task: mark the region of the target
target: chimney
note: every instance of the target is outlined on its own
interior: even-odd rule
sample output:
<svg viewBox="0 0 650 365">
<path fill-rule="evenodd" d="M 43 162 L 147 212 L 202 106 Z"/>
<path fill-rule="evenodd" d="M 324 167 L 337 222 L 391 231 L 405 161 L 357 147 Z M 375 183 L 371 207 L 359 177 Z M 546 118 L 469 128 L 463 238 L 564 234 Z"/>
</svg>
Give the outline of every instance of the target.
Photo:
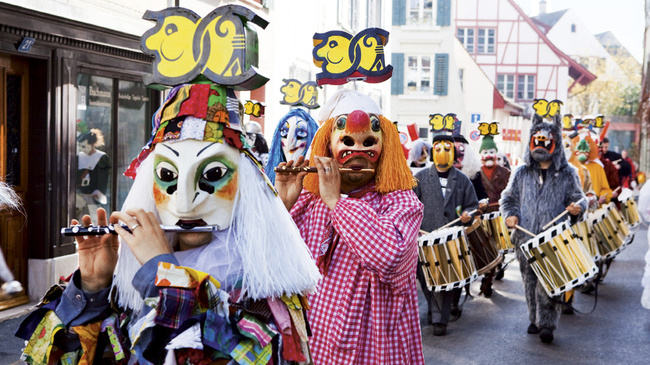
<svg viewBox="0 0 650 365">
<path fill-rule="evenodd" d="M 539 15 L 547 14 L 546 13 L 546 7 L 547 3 L 546 0 L 541 0 L 539 3 Z"/>
</svg>

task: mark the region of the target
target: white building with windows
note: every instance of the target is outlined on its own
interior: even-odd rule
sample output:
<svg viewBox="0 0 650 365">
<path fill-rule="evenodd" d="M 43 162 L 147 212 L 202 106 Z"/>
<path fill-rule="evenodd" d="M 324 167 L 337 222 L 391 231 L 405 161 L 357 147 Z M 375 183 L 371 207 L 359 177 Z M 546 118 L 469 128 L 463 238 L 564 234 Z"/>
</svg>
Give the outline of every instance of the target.
<svg viewBox="0 0 650 365">
<path fill-rule="evenodd" d="M 457 2 L 446 0 L 433 1 L 423 0 L 393 0 L 390 53 L 394 70 L 391 85 L 390 109 L 393 120 L 399 121 L 400 126 L 416 123 L 423 137 L 429 128 L 429 115 L 435 113 L 455 113 L 462 122 L 462 132 L 471 143 L 480 143 L 476 130 L 479 121 L 488 122 L 499 120 L 505 128 L 505 123 L 523 112 L 523 107 L 513 102 L 512 98 L 507 98 L 497 90 L 495 84 L 477 64 L 472 56 L 455 37 L 456 31 L 453 15 L 456 11 Z M 478 50 L 492 52 L 495 45 L 493 32 L 487 31 L 476 32 L 472 30 L 466 34 Z"/>
</svg>

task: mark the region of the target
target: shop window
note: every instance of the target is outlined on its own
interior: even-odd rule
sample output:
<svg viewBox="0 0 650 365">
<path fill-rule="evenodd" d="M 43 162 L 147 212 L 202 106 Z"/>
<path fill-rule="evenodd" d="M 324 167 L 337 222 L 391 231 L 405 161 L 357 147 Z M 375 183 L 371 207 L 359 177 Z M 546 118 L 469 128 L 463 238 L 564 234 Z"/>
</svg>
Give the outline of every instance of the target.
<svg viewBox="0 0 650 365">
<path fill-rule="evenodd" d="M 80 73 L 77 78 L 77 105 L 76 138 L 77 167 L 76 176 L 76 205 L 75 218 L 88 214 L 96 221 L 96 209 L 101 207 L 109 211 L 120 209 L 133 181 L 122 175 L 132 159 L 137 155 L 146 141 L 150 114 L 151 92 L 141 82 L 121 80 L 107 77 Z"/>
</svg>

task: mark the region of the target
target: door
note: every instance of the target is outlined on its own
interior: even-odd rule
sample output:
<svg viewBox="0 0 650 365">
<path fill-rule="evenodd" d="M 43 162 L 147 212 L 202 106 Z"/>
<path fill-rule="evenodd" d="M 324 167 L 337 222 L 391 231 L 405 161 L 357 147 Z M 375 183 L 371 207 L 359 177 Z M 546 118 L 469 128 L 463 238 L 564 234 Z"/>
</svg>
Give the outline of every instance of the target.
<svg viewBox="0 0 650 365">
<path fill-rule="evenodd" d="M 29 63 L 23 58 L 15 56 L 0 54 L 0 178 L 11 185 L 22 201 L 26 202 L 29 197 L 27 193 L 28 161 L 28 107 Z M 27 237 L 27 218 L 23 212 L 0 207 L 0 248 L 9 269 L 16 280 L 20 281 L 25 289 L 27 284 L 27 250 L 28 246 Z M 0 277 L 0 282 L 4 283 L 7 279 L 5 274 Z M 32 229 L 37 229 L 37 223 Z M 0 273 L 3 272 L 0 266 Z"/>
</svg>

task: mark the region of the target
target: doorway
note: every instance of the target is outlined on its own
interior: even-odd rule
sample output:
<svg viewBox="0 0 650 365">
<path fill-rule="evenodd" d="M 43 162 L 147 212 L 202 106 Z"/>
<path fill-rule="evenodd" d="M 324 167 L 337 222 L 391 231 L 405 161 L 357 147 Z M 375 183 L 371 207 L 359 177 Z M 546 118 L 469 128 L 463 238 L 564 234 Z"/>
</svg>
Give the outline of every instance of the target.
<svg viewBox="0 0 650 365">
<path fill-rule="evenodd" d="M 10 185 L 24 204 L 28 201 L 28 151 L 29 111 L 28 107 L 29 85 L 29 63 L 26 59 L 16 56 L 0 54 L 0 178 Z M 25 211 L 6 209 L 0 209 L 0 245 L 7 267 L 17 281 L 26 289 L 27 282 L 28 236 Z M 29 302 L 26 294 L 7 294 L 4 290 L 0 290 L 0 310 Z M 3 283 L 8 279 L 0 278 Z"/>
</svg>

